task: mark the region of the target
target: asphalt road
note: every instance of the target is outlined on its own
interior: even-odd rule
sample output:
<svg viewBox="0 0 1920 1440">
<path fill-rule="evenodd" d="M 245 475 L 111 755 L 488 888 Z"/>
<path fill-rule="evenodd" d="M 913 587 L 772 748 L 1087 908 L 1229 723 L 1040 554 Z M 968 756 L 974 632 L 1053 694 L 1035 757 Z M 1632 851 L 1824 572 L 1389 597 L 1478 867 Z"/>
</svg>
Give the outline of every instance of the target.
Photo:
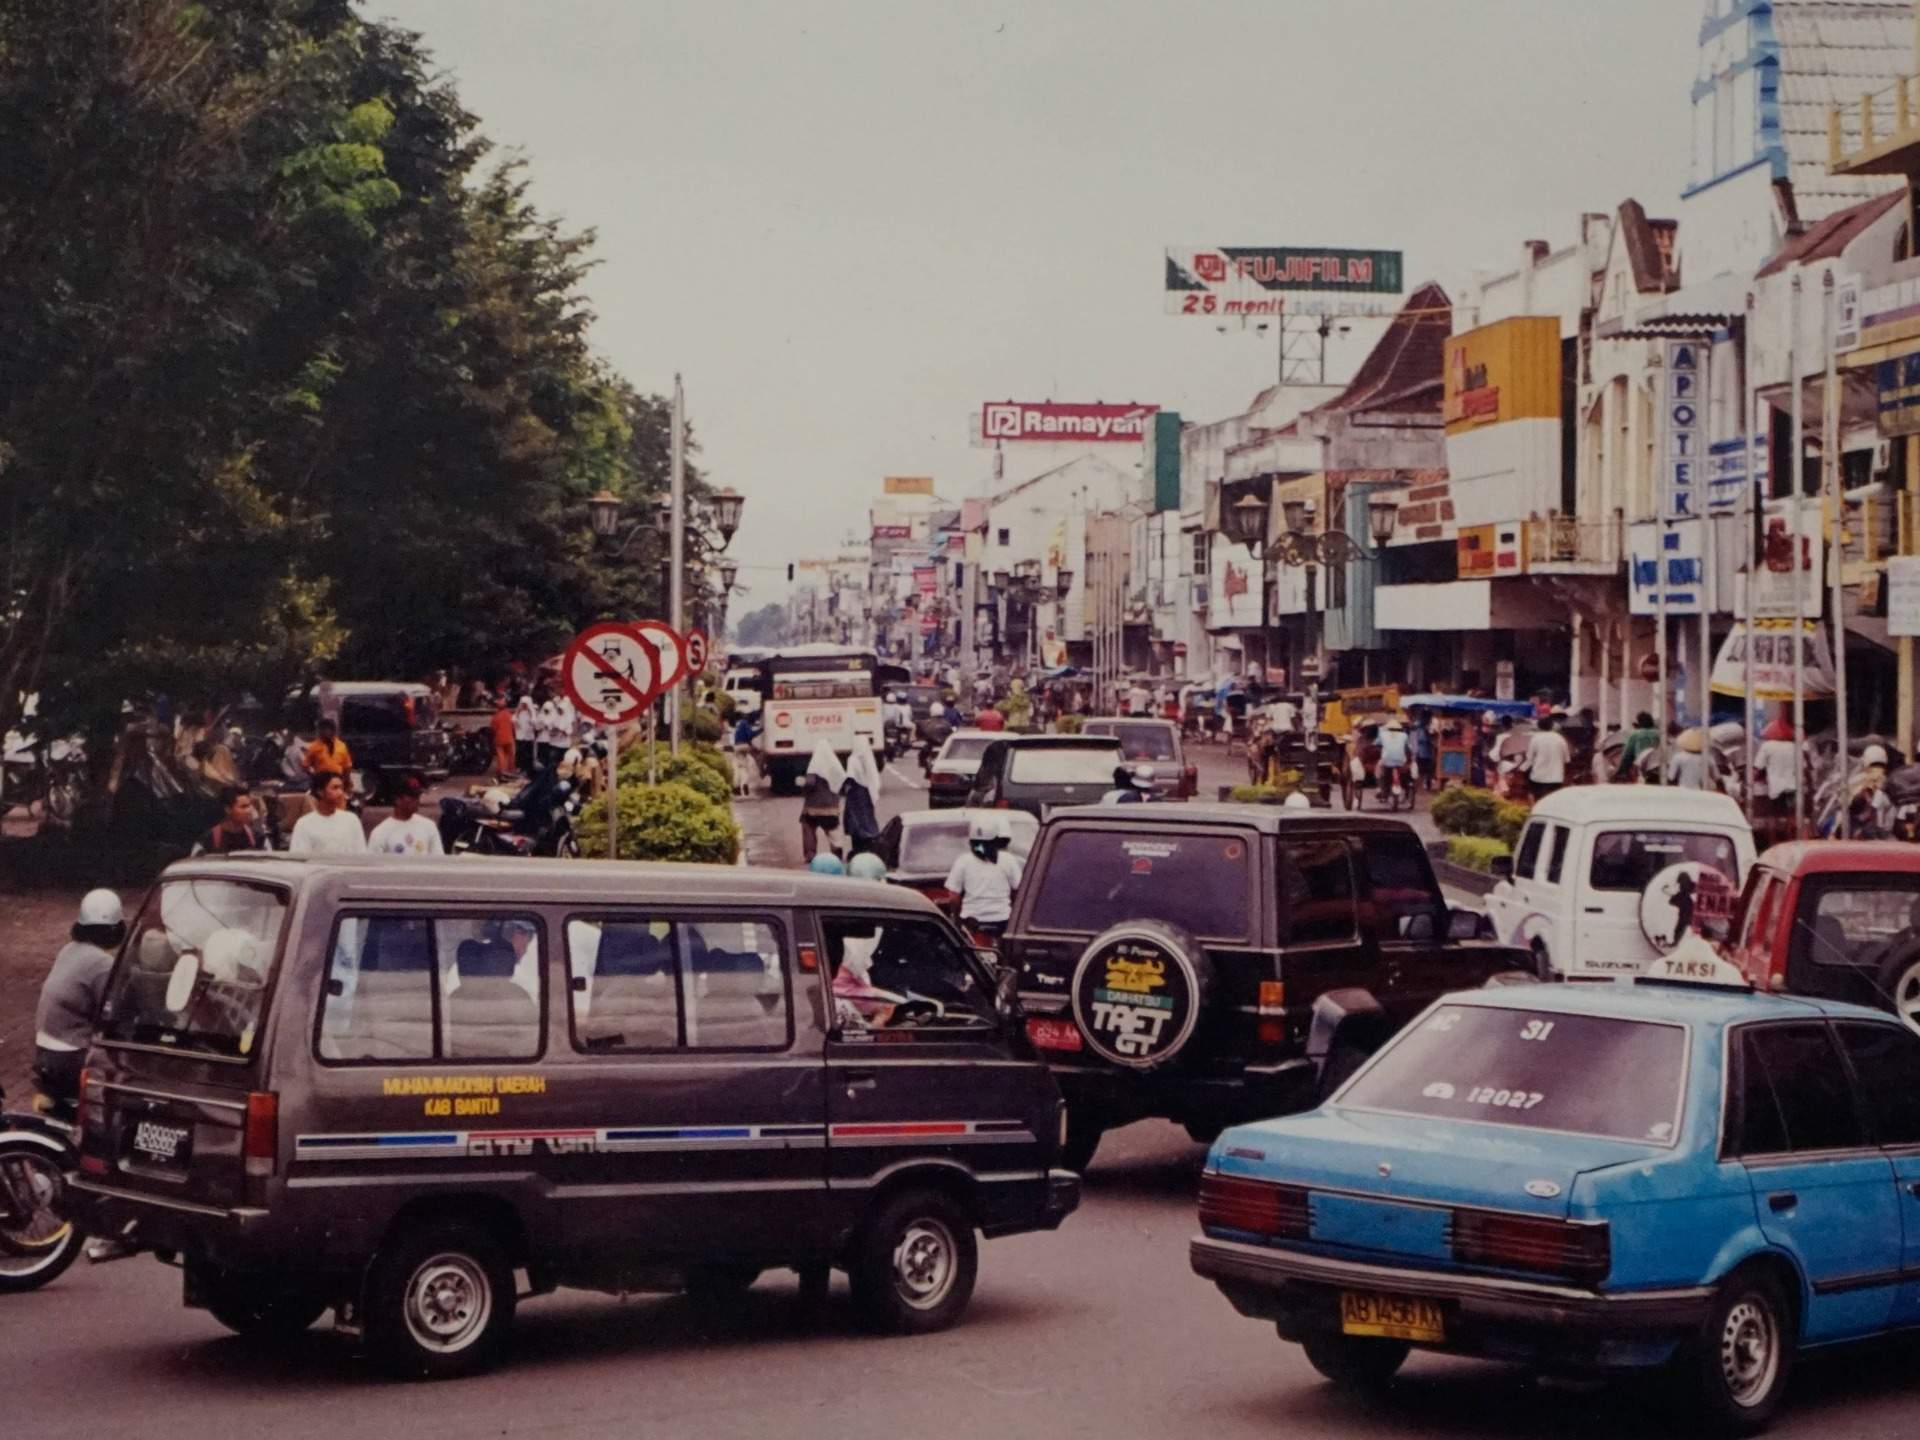
<svg viewBox="0 0 1920 1440">
<path fill-rule="evenodd" d="M 1361 1399 L 1330 1388 L 1267 1326 L 1239 1317 L 1186 1263 L 1201 1150 L 1174 1127 L 1151 1121 L 1111 1135 L 1088 1176 L 1083 1208 L 1057 1233 L 984 1243 L 974 1305 L 954 1331 L 918 1339 L 875 1339 L 857 1329 L 841 1278 L 823 1312 L 802 1315 L 791 1276 L 767 1276 L 742 1302 L 720 1309 L 669 1296 L 624 1300 L 572 1291 L 528 1302 L 520 1312 L 513 1362 L 493 1375 L 445 1385 L 403 1385 L 380 1379 L 325 1324 L 288 1345 L 256 1345 L 230 1336 L 206 1313 L 181 1309 L 179 1274 L 146 1256 L 97 1268 L 81 1264 L 44 1292 L 0 1298 L 0 1434 L 14 1440 L 151 1434 L 176 1425 L 227 1436 L 317 1437 L 462 1434 L 561 1437 L 948 1437 L 1206 1436 L 1208 1440 L 1285 1437 L 1665 1437 L 1695 1432 L 1646 1385 L 1568 1386 L 1484 1363 L 1416 1356 L 1385 1396 Z M 1913 1344 L 1879 1346 L 1804 1365 L 1777 1436 L 1838 1434 L 1870 1440 L 1910 1436 L 1920 1397 Z M 795 863 L 798 802 L 787 799 L 743 805 L 763 863 Z M 887 776 L 884 813 L 918 803 L 899 772 Z"/>
</svg>

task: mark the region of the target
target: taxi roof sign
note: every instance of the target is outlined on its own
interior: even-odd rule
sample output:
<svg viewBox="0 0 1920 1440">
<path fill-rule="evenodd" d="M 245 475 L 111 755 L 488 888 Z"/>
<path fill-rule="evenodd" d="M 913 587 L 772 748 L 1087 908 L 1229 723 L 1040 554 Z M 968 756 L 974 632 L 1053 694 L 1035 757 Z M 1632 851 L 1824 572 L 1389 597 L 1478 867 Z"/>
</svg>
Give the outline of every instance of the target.
<svg viewBox="0 0 1920 1440">
<path fill-rule="evenodd" d="M 1689 934 L 1673 950 L 1649 963 L 1637 978 L 1637 982 L 1699 986 L 1746 991 L 1752 988 L 1746 975 L 1719 955 L 1705 939 L 1696 934 Z"/>
</svg>

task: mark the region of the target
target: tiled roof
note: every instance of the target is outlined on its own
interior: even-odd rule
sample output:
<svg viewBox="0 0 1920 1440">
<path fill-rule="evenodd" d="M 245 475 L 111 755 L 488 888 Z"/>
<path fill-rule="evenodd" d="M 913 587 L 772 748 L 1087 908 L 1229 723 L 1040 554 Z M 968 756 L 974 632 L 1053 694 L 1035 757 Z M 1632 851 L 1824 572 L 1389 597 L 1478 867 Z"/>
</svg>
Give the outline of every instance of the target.
<svg viewBox="0 0 1920 1440">
<path fill-rule="evenodd" d="M 1316 409 L 1320 411 L 1357 411 L 1382 409 L 1417 398 L 1443 375 L 1444 343 L 1452 332 L 1451 301 L 1440 284 L 1429 282 L 1413 292 L 1362 364 L 1353 380 L 1341 394 Z"/>
<path fill-rule="evenodd" d="M 1916 71 L 1914 7 L 1910 0 L 1772 0 L 1772 26 L 1779 45 L 1779 112 L 1797 215 L 1804 222 L 1819 221 L 1847 207 L 1905 185 L 1898 176 L 1829 176 L 1828 117 L 1830 107 L 1840 107 L 1849 149 L 1857 145 L 1860 95 L 1885 89 L 1896 79 Z"/>
<path fill-rule="evenodd" d="M 1899 205 L 1903 198 L 1903 191 L 1861 202 L 1833 213 L 1798 236 L 1791 237 L 1771 260 L 1757 272 L 1757 279 L 1780 272 L 1796 261 L 1803 264 L 1839 256 L 1865 229 Z"/>
</svg>

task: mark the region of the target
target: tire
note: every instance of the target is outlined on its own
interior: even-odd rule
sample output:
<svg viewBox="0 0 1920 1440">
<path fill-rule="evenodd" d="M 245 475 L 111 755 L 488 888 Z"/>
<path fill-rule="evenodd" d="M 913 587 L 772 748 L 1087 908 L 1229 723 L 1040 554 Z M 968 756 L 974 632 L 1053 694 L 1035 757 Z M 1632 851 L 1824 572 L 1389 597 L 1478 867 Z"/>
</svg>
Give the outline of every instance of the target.
<svg viewBox="0 0 1920 1440">
<path fill-rule="evenodd" d="M 1340 1334 L 1315 1334 L 1301 1342 L 1306 1358 L 1317 1372 L 1338 1387 L 1357 1390 L 1376 1390 L 1389 1383 L 1408 1357 L 1411 1348 L 1406 1342 Z"/>
<path fill-rule="evenodd" d="M 1552 979 L 1553 969 L 1549 953 L 1543 941 L 1535 940 L 1530 947 L 1533 958 L 1534 972 L 1540 982 L 1549 984 Z"/>
<path fill-rule="evenodd" d="M 1677 1376 L 1691 1391 L 1696 1407 L 1715 1434 L 1752 1435 L 1770 1424 L 1782 1403 L 1794 1353 L 1793 1313 L 1776 1281 L 1763 1271 L 1749 1268 L 1737 1271 L 1722 1284 L 1697 1335 L 1676 1358 Z"/>
<path fill-rule="evenodd" d="M 515 1307 L 514 1281 L 507 1256 L 494 1236 L 478 1226 L 460 1222 L 431 1222 L 403 1231 L 376 1261 L 369 1287 L 366 1321 L 367 1351 L 381 1367 L 400 1378 L 446 1379 L 478 1373 L 498 1363 L 505 1354 Z"/>
<path fill-rule="evenodd" d="M 9 1184 L 32 1192 L 39 1203 L 19 1224 L 0 1228 L 0 1294 L 25 1292 L 42 1287 L 60 1276 L 80 1254 L 86 1237 L 83 1228 L 65 1214 L 66 1185 L 58 1154 L 30 1141 L 0 1142 L 0 1166 L 7 1167 Z"/>
<path fill-rule="evenodd" d="M 863 1228 L 852 1255 L 849 1271 L 855 1303 L 870 1324 L 883 1332 L 921 1335 L 944 1329 L 956 1322 L 970 1299 L 977 1273 L 977 1244 L 971 1219 L 954 1200 L 936 1191 L 908 1191 L 886 1202 Z"/>
<path fill-rule="evenodd" d="M 1184 929 L 1157 919 L 1118 923 L 1095 937 L 1076 961 L 1068 983 L 1072 1016 L 1088 1051 L 1106 1063 L 1124 1070 L 1148 1072 L 1176 1060 L 1198 1032 L 1214 987 L 1214 967 L 1200 941 Z M 1157 967 L 1159 978 L 1153 1008 L 1115 1003 L 1118 998 L 1107 986 L 1111 984 L 1124 993 L 1131 990 L 1126 973 L 1143 965 Z"/>
<path fill-rule="evenodd" d="M 763 1273 L 761 1267 L 743 1264 L 712 1264 L 695 1267 L 686 1274 L 684 1286 L 685 1293 L 694 1300 L 706 1303 L 720 1303 L 736 1301 L 747 1293 Z"/>
<path fill-rule="evenodd" d="M 1082 1175 L 1088 1170 L 1103 1138 L 1106 1126 L 1099 1119 L 1086 1111 L 1068 1106 L 1066 1139 L 1060 1155 L 1060 1165 Z"/>
<path fill-rule="evenodd" d="M 294 1290 L 263 1288 L 243 1277 L 222 1276 L 208 1284 L 205 1307 L 218 1322 L 239 1336 L 259 1340 L 287 1340 L 307 1330 L 327 1308 L 326 1301 Z"/>
<path fill-rule="evenodd" d="M 1920 1032 L 1920 952 L 1908 949 L 1892 957 L 1879 971 L 1878 990 L 1883 1002 L 1901 1022 L 1911 1029 Z"/>
<path fill-rule="evenodd" d="M 556 858 L 567 859 L 577 859 L 580 855 L 580 849 L 576 838 L 570 826 L 556 844 Z"/>
</svg>

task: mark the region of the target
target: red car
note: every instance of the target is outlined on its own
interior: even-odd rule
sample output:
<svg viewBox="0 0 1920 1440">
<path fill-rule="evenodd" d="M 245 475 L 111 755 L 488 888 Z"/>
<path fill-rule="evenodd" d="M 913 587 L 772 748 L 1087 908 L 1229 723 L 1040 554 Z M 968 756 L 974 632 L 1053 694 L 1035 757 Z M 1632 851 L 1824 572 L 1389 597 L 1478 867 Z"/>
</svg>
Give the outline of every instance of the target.
<svg viewBox="0 0 1920 1440">
<path fill-rule="evenodd" d="M 1757 988 L 1870 1005 L 1895 1012 L 1908 1026 L 1920 1031 L 1920 846 L 1892 841 L 1810 841 L 1776 845 L 1759 856 L 1749 874 L 1726 953 Z"/>
</svg>

